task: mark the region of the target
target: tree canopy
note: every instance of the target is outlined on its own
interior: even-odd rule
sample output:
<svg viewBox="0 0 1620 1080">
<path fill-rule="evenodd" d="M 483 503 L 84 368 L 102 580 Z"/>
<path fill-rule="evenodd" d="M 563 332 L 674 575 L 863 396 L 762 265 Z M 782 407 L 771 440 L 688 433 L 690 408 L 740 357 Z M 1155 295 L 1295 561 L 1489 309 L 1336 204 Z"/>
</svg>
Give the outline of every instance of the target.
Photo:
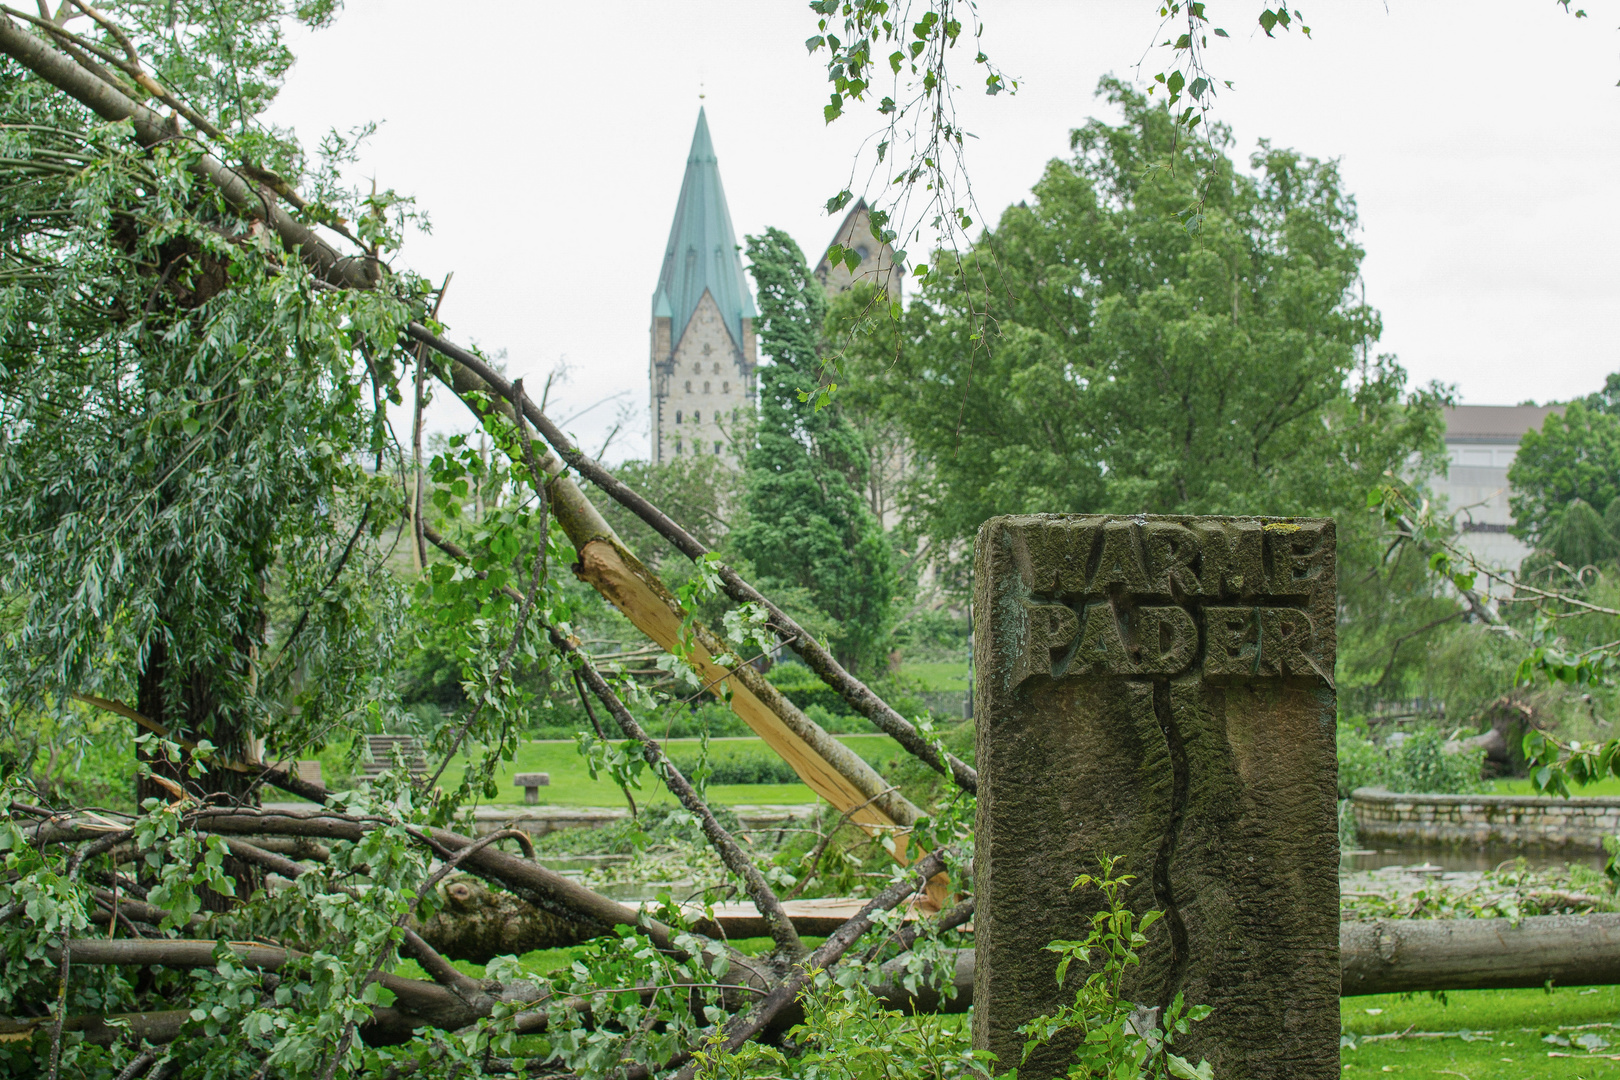
<svg viewBox="0 0 1620 1080">
<path fill-rule="evenodd" d="M 1354 199 L 1343 190 L 1337 166 L 1262 143 L 1244 174 L 1229 160 L 1230 136 L 1217 129 L 1212 144 L 1182 140 L 1168 112 L 1116 79 L 1104 79 L 1099 92 L 1124 115 L 1119 125 L 1094 120 L 1072 133 L 1073 157 L 1051 162 L 1028 201 L 1012 207 L 958 261 L 941 252 L 929 282 L 893 328 L 883 321 L 847 343 L 853 407 L 901 418 L 920 462 L 912 503 L 930 531 L 945 538 L 966 536 L 990 515 L 1012 512 L 1333 513 L 1355 504 L 1385 469 L 1437 448 L 1440 425 L 1437 390 L 1408 391 L 1404 372 L 1392 357 L 1369 355 L 1381 331 L 1378 316 L 1356 294 L 1360 262 Z M 851 296 L 833 312 L 846 328 L 869 296 Z"/>
<path fill-rule="evenodd" d="M 1548 414 L 1540 429 L 1525 432 L 1508 475 L 1513 491 L 1510 500 L 1516 534 L 1534 543 L 1545 545 L 1575 499 L 1602 515 L 1620 493 L 1620 417 L 1580 401 L 1572 401 L 1559 413 Z"/>
</svg>

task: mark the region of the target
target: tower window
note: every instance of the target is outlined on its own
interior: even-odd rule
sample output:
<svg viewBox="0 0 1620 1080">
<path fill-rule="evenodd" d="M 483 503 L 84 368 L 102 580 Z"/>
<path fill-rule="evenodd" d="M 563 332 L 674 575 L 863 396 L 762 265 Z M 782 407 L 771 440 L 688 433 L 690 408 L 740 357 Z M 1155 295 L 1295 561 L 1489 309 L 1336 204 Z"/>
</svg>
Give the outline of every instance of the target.
<svg viewBox="0 0 1620 1080">
<path fill-rule="evenodd" d="M 692 383 L 690 379 L 685 382 L 685 392 L 689 394 L 692 392 Z"/>
<path fill-rule="evenodd" d="M 674 454 L 678 457 L 682 451 L 682 444 L 680 439 L 676 439 L 674 443 Z"/>
<path fill-rule="evenodd" d="M 701 374 L 701 370 L 702 370 L 700 362 L 694 362 L 693 368 L 694 374 Z"/>
<path fill-rule="evenodd" d="M 712 374 L 720 374 L 720 365 L 717 361 L 713 365 Z"/>
<path fill-rule="evenodd" d="M 729 381 L 724 381 L 722 384 L 722 393 L 729 393 Z"/>
<path fill-rule="evenodd" d="M 701 415 L 699 411 L 694 411 L 693 418 L 693 424 L 701 424 Z"/>
<path fill-rule="evenodd" d="M 676 410 L 675 415 L 675 422 L 678 426 L 682 421 L 682 414 L 681 410 Z"/>
<path fill-rule="evenodd" d="M 713 445 L 715 454 L 720 454 L 722 450 L 722 441 L 716 440 Z"/>
<path fill-rule="evenodd" d="M 706 394 L 711 392 L 711 384 L 709 381 L 705 381 L 703 385 L 703 392 Z"/>
</svg>

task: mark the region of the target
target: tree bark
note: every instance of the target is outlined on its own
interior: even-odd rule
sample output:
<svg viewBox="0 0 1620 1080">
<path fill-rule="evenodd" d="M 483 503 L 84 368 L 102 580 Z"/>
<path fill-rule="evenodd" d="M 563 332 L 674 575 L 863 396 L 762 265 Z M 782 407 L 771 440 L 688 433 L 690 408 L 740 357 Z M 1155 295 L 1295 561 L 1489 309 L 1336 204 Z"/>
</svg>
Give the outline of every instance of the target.
<svg viewBox="0 0 1620 1080">
<path fill-rule="evenodd" d="M 486 963 L 495 956 L 571 946 L 598 936 L 598 928 L 537 907 L 512 893 L 492 891 L 476 881 L 451 880 L 442 889 L 446 905 L 426 921 L 414 921 L 409 925 L 432 947 L 452 959 Z"/>
</svg>

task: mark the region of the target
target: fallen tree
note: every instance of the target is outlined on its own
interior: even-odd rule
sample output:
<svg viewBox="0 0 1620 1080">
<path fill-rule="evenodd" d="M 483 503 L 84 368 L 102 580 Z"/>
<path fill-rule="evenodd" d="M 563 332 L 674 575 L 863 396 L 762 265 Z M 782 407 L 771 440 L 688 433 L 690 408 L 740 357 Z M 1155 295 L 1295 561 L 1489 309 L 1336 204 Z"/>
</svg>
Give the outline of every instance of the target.
<svg viewBox="0 0 1620 1080">
<path fill-rule="evenodd" d="M 1620 984 L 1620 914 L 1531 916 L 1522 919 L 1384 920 L 1344 923 L 1341 928 L 1342 995 L 1477 989 L 1536 988 L 1551 984 L 1563 986 Z"/>
</svg>

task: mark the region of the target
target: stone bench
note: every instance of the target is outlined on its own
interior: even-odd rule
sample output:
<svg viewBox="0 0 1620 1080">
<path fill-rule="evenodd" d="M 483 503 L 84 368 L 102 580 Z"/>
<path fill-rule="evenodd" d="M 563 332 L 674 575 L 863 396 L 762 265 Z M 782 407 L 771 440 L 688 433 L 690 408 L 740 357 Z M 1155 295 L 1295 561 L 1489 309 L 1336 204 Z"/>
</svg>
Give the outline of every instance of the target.
<svg viewBox="0 0 1620 1080">
<path fill-rule="evenodd" d="M 533 805 L 538 804 L 538 788 L 549 785 L 550 781 L 549 774 L 544 772 L 534 773 L 519 773 L 514 776 L 513 781 L 515 785 L 524 789 L 526 804 Z"/>
</svg>

